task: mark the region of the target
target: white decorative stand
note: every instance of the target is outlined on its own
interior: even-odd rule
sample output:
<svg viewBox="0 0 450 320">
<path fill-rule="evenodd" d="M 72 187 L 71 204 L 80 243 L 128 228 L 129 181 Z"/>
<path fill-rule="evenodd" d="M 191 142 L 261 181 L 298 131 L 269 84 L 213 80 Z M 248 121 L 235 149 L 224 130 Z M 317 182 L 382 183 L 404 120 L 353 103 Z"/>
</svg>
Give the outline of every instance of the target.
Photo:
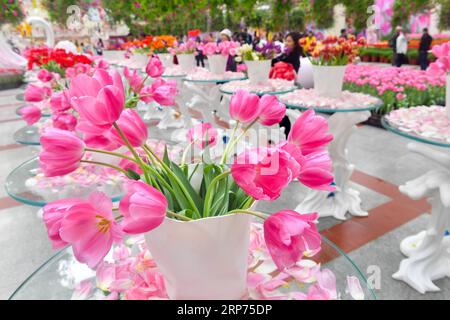
<svg viewBox="0 0 450 320">
<path fill-rule="evenodd" d="M 336 187 L 335 192 L 321 191 L 314 190 L 309 192 L 306 198 L 299 204 L 295 210 L 299 212 L 318 212 L 320 217 L 325 217 L 332 216 L 343 221 L 347 212 L 355 216 L 367 216 L 368 212 L 364 211 L 361 207 L 361 200 L 358 191 L 351 188 L 349 184 L 351 176 L 354 170 L 354 166 L 347 160 L 347 151 L 346 147 L 349 139 L 357 124 L 366 121 L 371 115 L 370 111 L 356 111 L 352 112 L 335 112 L 329 119 L 330 130 L 335 139 L 330 143 L 329 150 L 333 163 L 334 174 Z M 330 110 L 331 112 L 336 110 Z"/>
<path fill-rule="evenodd" d="M 445 277 L 450 277 L 450 237 L 444 235 L 446 231 L 450 228 L 450 152 L 440 151 L 422 144 L 414 143 L 410 143 L 407 148 L 413 152 L 420 154 L 437 164 L 439 168 L 431 171 L 414 180 L 408 182 L 404 185 L 400 186 L 400 191 L 404 194 L 416 200 L 427 196 L 432 206 L 431 217 L 427 229 L 416 235 L 411 236 L 403 240 L 400 246 L 402 252 L 408 257 L 401 262 L 399 269 L 393 276 L 394 279 L 401 280 L 405 282 L 419 292 L 423 294 L 429 291 L 434 292 L 440 290 L 432 281 Z"/>
</svg>

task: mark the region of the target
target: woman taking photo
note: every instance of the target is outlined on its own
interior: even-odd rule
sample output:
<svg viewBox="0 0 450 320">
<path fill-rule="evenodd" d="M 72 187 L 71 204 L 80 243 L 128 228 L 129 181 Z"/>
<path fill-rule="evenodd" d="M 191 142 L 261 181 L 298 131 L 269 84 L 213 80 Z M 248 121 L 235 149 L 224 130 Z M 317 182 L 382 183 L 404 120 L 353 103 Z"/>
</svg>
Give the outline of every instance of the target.
<svg viewBox="0 0 450 320">
<path fill-rule="evenodd" d="M 297 74 L 300 68 L 300 58 L 305 56 L 302 48 L 299 43 L 299 41 L 301 38 L 301 34 L 297 32 L 290 32 L 285 38 L 284 46 L 285 44 L 285 50 L 283 54 L 276 58 L 272 60 L 272 67 L 278 62 L 283 62 L 291 64 Z M 289 133 L 291 128 L 291 124 L 288 117 L 286 115 L 280 124 L 280 126 L 285 128 L 286 137 Z"/>
</svg>

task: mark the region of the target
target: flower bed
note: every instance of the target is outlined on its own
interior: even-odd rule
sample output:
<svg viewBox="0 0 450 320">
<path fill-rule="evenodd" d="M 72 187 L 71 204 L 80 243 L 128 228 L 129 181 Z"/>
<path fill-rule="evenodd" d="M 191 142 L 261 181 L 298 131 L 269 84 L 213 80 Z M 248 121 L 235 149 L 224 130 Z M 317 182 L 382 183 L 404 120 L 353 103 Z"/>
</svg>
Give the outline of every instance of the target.
<svg viewBox="0 0 450 320">
<path fill-rule="evenodd" d="M 383 105 L 378 112 L 384 114 L 396 109 L 420 105 L 443 105 L 445 98 L 445 75 L 442 73 L 433 73 L 407 68 L 368 66 L 349 65 L 347 69 L 344 81 L 344 89 L 354 92 L 359 92 L 364 93 L 378 97 L 383 101 Z"/>
<path fill-rule="evenodd" d="M 22 84 L 24 76 L 24 72 L 22 70 L 18 69 L 1 69 L 0 67 L 0 90 L 5 90 L 14 88 L 18 87 Z"/>
</svg>

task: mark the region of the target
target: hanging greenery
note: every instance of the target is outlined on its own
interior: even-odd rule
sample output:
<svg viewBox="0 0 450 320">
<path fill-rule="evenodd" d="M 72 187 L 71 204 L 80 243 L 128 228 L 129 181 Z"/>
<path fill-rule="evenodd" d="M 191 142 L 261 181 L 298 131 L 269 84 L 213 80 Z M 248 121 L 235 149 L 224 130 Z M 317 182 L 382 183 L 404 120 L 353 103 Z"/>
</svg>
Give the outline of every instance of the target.
<svg viewBox="0 0 450 320">
<path fill-rule="evenodd" d="M 24 16 L 18 0 L 0 0 L 0 25 L 4 23 L 11 23 L 15 24 L 21 22 Z"/>
</svg>

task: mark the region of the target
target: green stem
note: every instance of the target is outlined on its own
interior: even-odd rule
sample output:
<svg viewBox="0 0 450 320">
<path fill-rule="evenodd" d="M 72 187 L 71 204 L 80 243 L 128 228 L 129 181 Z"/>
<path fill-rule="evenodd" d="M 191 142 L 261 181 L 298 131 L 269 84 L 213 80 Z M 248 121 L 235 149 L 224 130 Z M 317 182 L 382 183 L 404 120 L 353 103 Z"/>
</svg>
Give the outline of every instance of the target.
<svg viewBox="0 0 450 320">
<path fill-rule="evenodd" d="M 112 152 L 104 150 L 95 149 L 89 148 L 85 148 L 86 151 L 88 151 L 92 152 L 105 154 L 118 157 L 129 160 L 133 162 L 137 163 L 137 162 L 134 158 L 127 156 L 123 154 Z"/>
<path fill-rule="evenodd" d="M 204 210 L 204 217 L 208 217 L 212 200 L 212 196 L 213 196 L 215 190 L 215 186 L 218 182 L 224 178 L 228 177 L 230 173 L 230 171 L 225 171 L 217 176 L 213 179 L 208 187 L 205 197 Z"/>
<path fill-rule="evenodd" d="M 235 126 L 234 127 L 232 131 L 232 133 L 226 147 L 220 163 L 222 165 L 226 162 L 228 155 L 230 145 L 232 142 L 236 133 L 237 129 L 239 125 L 239 121 L 237 121 Z"/>
<path fill-rule="evenodd" d="M 192 221 L 193 219 L 187 217 L 182 215 L 180 215 L 171 211 L 167 211 L 167 215 L 170 217 L 180 219 L 178 220 L 188 221 Z"/>
<path fill-rule="evenodd" d="M 236 209 L 236 210 L 229 211 L 227 214 L 245 214 L 252 215 L 264 220 L 268 218 L 269 216 L 260 212 L 249 210 Z"/>
<path fill-rule="evenodd" d="M 186 160 L 187 154 L 191 147 L 194 145 L 195 141 L 194 139 L 185 149 L 183 153 L 181 162 L 181 166 L 184 166 L 186 162 Z"/>
<path fill-rule="evenodd" d="M 224 153 L 225 158 L 225 162 L 227 157 L 228 159 L 228 155 L 227 153 L 231 151 L 234 147 L 242 138 L 249 130 L 258 120 L 259 119 L 255 119 L 250 125 L 246 127 L 240 135 L 232 142 L 230 142 L 226 149 L 226 153 Z M 228 148 L 229 146 L 229 150 Z"/>
<path fill-rule="evenodd" d="M 135 158 L 137 162 L 140 166 L 144 173 L 145 181 L 146 179 L 147 184 L 151 184 L 151 181 L 146 170 L 145 165 L 143 161 L 137 153 L 129 141 L 116 122 L 114 122 L 113 125 L 121 137 L 124 142 Z"/>
<path fill-rule="evenodd" d="M 101 162 L 86 160 L 81 160 L 82 163 L 86 163 L 99 165 L 112 168 L 127 175 L 127 172 L 121 168 L 117 166 L 110 164 Z"/>
</svg>

